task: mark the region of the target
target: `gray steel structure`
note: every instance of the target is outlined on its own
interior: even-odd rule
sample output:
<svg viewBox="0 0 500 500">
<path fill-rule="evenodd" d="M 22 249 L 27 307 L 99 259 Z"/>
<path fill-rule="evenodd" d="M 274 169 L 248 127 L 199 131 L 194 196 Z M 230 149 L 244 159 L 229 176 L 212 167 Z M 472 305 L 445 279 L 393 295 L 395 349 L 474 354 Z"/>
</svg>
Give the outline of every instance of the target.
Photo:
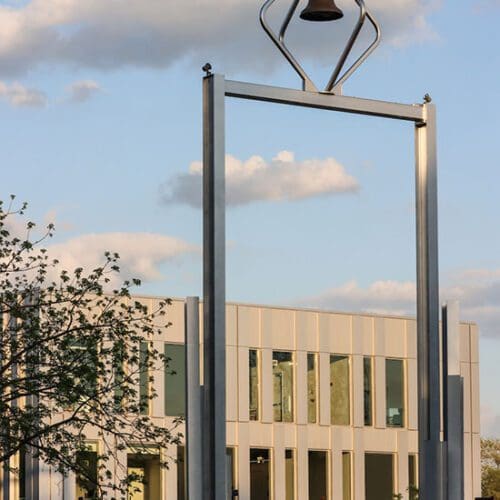
<svg viewBox="0 0 500 500">
<path fill-rule="evenodd" d="M 446 477 L 447 481 L 446 487 L 448 500 L 464 500 L 464 420 L 463 411 L 464 399 L 463 378 L 460 370 L 459 307 L 457 301 L 450 301 L 442 307 L 443 335 L 443 402 L 444 438 L 447 448 L 447 461 L 446 465 L 447 471 Z"/>
<path fill-rule="evenodd" d="M 200 383 L 200 349 L 199 326 L 199 297 L 187 297 L 185 304 L 185 354 L 186 376 L 185 386 L 186 394 L 186 477 L 190 479 L 186 484 L 186 498 L 193 499 L 201 499 L 203 490 L 202 466 L 203 462 L 202 451 L 203 447 L 202 418 L 202 387 Z"/>
<path fill-rule="evenodd" d="M 225 196 L 225 81 L 223 76 L 214 75 L 203 81 L 203 286 L 204 308 L 203 387 L 203 483 L 205 500 L 220 500 L 225 497 L 226 487 L 225 467 L 226 459 L 226 418 L 225 367 L 226 363 L 225 342 Z"/>
<path fill-rule="evenodd" d="M 303 91 L 231 81 L 218 74 L 209 74 L 203 80 L 203 131 L 204 161 L 203 165 L 204 289 L 204 427 L 204 466 L 205 500 L 220 500 L 224 498 L 225 466 L 225 316 L 225 146 L 224 131 L 225 97 L 237 98 L 410 121 L 415 123 L 416 178 L 417 325 L 418 345 L 419 440 L 420 500 L 443 500 L 445 493 L 445 447 L 440 437 L 441 419 L 439 348 L 439 330 L 437 190 L 436 114 L 435 105 L 428 103 L 411 105 L 349 97 L 314 91 Z"/>
</svg>

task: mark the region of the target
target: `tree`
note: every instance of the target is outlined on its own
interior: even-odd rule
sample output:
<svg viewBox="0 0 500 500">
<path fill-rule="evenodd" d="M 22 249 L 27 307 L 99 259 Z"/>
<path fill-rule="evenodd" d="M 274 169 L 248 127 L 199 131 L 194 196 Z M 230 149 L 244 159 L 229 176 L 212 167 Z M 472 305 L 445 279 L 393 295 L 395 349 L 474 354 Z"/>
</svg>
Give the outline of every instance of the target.
<svg viewBox="0 0 500 500">
<path fill-rule="evenodd" d="M 169 301 L 161 302 L 157 310 L 151 311 L 143 304 L 131 298 L 130 289 L 140 284 L 138 280 L 125 281 L 118 287 L 111 286 L 119 277 L 118 254 L 105 253 L 102 266 L 87 273 L 81 267 L 70 271 L 62 269 L 57 260 L 51 260 L 43 244 L 55 231 L 50 224 L 39 237 L 34 237 L 35 225 L 25 218 L 26 203 L 16 210 L 13 195 L 8 207 L 0 202 L 0 461 L 4 471 L 19 472 L 12 464 L 12 457 L 27 453 L 42 460 L 64 474 L 73 470 L 82 482 L 96 483 L 95 479 L 78 458 L 88 452 L 88 431 L 97 431 L 104 448 L 99 451 L 99 490 L 92 493 L 97 496 L 123 494 L 129 482 L 138 478 L 130 477 L 117 481 L 111 472 L 110 459 L 129 442 L 138 445 L 156 445 L 161 448 L 179 441 L 175 422 L 172 428 L 159 427 L 141 408 L 157 395 L 153 391 L 139 395 L 139 379 L 152 382 L 151 372 L 166 363 L 164 356 L 153 348 L 151 338 L 170 325 L 165 316 Z M 144 355 L 144 341 L 150 346 Z"/>
<path fill-rule="evenodd" d="M 482 478 L 482 494 L 485 498 L 490 496 L 497 500 L 500 499 L 500 439 L 481 439 L 481 456 Z"/>
</svg>

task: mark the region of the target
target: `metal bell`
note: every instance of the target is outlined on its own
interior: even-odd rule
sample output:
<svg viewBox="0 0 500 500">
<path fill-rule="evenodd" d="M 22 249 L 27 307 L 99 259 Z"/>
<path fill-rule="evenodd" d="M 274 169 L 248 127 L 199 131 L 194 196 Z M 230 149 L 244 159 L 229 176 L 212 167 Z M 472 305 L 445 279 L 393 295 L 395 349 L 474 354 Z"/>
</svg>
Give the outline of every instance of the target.
<svg viewBox="0 0 500 500">
<path fill-rule="evenodd" d="M 301 19 L 309 21 L 328 21 L 337 20 L 343 17 L 343 13 L 341 9 L 338 8 L 333 0 L 309 0 L 307 7 L 301 12 L 300 17 Z"/>
</svg>

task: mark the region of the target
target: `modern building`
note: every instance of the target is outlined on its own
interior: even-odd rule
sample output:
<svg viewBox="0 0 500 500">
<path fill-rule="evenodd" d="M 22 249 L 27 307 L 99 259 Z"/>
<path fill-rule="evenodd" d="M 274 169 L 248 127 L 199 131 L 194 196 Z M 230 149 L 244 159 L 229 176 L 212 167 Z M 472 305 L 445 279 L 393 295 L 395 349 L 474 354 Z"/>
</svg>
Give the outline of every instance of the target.
<svg viewBox="0 0 500 500">
<path fill-rule="evenodd" d="M 404 499 L 412 500 L 412 486 L 418 484 L 417 350 L 415 318 L 406 317 L 332 312 L 227 303 L 227 451 L 228 497 L 243 500 L 390 500 L 399 492 Z M 480 496 L 479 372 L 477 325 L 472 323 L 460 323 L 460 358 L 464 387 L 464 447 L 465 499 Z M 184 413 L 184 301 L 174 300 L 169 312 L 172 325 L 153 341 L 156 348 L 171 358 L 170 372 L 154 374 L 158 397 L 150 402 L 149 413 L 159 424 L 171 426 L 173 419 Z M 176 500 L 185 498 L 184 448 L 180 445 L 166 452 L 175 460 L 168 469 L 160 468 L 158 450 L 153 447 L 139 449 L 132 444 L 122 454 L 121 465 L 146 477 L 146 485 L 140 485 L 129 500 Z M 39 475 L 40 500 L 75 500 L 91 498 L 92 483 L 65 478 L 41 465 Z M 84 458 L 92 466 L 97 467 L 95 452 L 89 451 Z M 90 443 L 97 452 L 101 444 L 97 438 Z M 140 298 L 154 307 L 157 298 Z M 141 391 L 148 391 L 147 376 L 141 383 Z"/>
</svg>

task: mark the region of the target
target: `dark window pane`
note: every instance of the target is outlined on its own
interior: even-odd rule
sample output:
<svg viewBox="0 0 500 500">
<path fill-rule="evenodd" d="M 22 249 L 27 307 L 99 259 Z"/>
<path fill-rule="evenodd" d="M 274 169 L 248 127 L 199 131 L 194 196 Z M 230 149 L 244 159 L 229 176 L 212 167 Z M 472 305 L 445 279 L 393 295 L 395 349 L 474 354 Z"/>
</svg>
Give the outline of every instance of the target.
<svg viewBox="0 0 500 500">
<path fill-rule="evenodd" d="M 165 371 L 165 414 L 169 416 L 185 416 L 185 378 L 186 374 L 185 365 L 185 346 L 180 344 L 165 344 L 164 352 L 167 359 L 167 365 Z"/>
<path fill-rule="evenodd" d="M 374 454 L 370 453 L 365 455 L 365 500 L 385 500 L 392 499 L 394 492 L 393 463 L 393 455 L 389 454 Z"/>
<path fill-rule="evenodd" d="M 186 493 L 186 471 L 185 450 L 185 446 L 178 446 L 177 451 L 177 496 L 178 500 L 187 500 Z"/>
<path fill-rule="evenodd" d="M 352 500 L 351 484 L 352 480 L 351 463 L 351 452 L 342 452 L 342 480 L 343 496 L 343 500 Z"/>
<path fill-rule="evenodd" d="M 404 402 L 405 395 L 404 384 L 404 365 L 402 360 L 396 359 L 386 359 L 386 425 L 392 427 L 404 427 L 404 411 L 405 407 Z"/>
<path fill-rule="evenodd" d="M 77 453 L 77 462 L 79 470 L 76 476 L 76 498 L 85 500 L 89 499 L 96 500 L 98 499 L 98 483 L 97 460 L 97 451 L 82 451 Z"/>
<path fill-rule="evenodd" d="M 229 446 L 226 450 L 226 500 L 233 500 L 232 494 L 235 487 L 235 481 L 234 458 L 234 448 L 229 448 Z"/>
<path fill-rule="evenodd" d="M 308 488 L 309 494 L 309 500 L 327 500 L 328 496 L 328 466 L 327 451 L 315 451 L 309 450 L 308 455 L 308 460 L 309 482 Z"/>
<path fill-rule="evenodd" d="M 373 425 L 372 406 L 373 399 L 372 390 L 372 359 L 369 357 L 365 357 L 363 360 L 364 388 L 364 425 L 369 426 Z"/>
<path fill-rule="evenodd" d="M 268 500 L 271 498 L 270 491 L 270 487 L 271 483 L 270 478 L 271 465 L 270 458 L 270 453 L 269 449 L 264 449 L 250 448 L 250 500 Z"/>
<path fill-rule="evenodd" d="M 285 452 L 285 500 L 295 500 L 295 469 L 294 450 L 290 449 L 286 449 Z"/>
</svg>

